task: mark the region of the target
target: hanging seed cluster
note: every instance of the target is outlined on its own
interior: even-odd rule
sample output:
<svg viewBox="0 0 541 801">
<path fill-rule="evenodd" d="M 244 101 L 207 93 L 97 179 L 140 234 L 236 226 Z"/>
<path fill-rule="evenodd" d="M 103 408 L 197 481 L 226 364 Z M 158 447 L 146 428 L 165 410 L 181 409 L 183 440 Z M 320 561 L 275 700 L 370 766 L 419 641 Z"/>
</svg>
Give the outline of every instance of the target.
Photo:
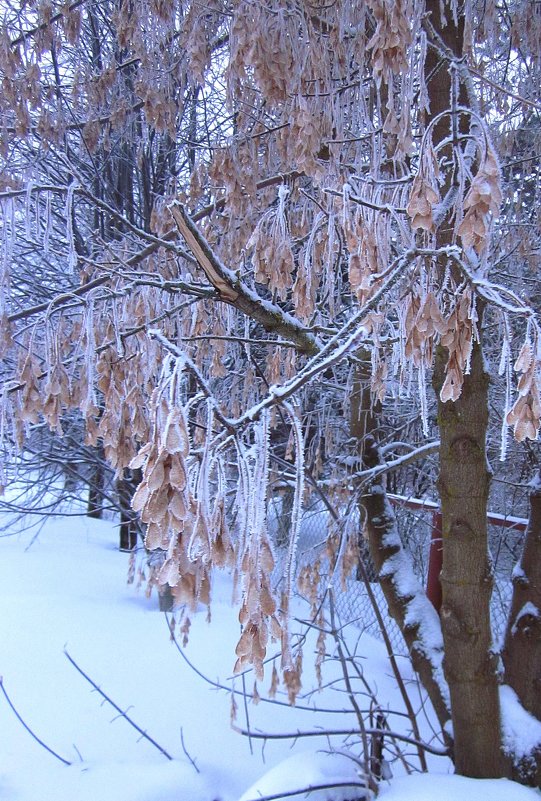
<svg viewBox="0 0 541 801">
<path fill-rule="evenodd" d="M 100 4 L 21 3 L 0 30 L 0 351 L 4 354 L 1 430 L 8 450 L 43 422 L 60 437 L 65 414 L 81 416 L 86 445 L 102 448 L 118 478 L 130 467 L 143 476 L 132 503 L 146 530 L 146 548 L 157 556 L 153 581 L 171 589 L 178 603 L 209 602 L 212 567 L 227 567 L 237 573 L 241 629 L 236 670 L 253 665 L 259 678 L 273 638 L 283 647 L 282 676 L 291 701 L 299 691 L 302 656 L 291 647 L 288 600 L 296 572 L 295 529 L 287 561 L 287 590 L 279 600 L 268 578 L 275 562 L 267 512 L 269 497 L 285 473 L 294 488 L 296 517 L 306 498 L 305 465 L 328 481 L 340 506 L 349 503 L 349 483 L 340 459 L 347 452 L 354 352 L 362 350 L 374 401 L 409 404 L 420 412 L 425 436 L 430 434 L 427 389 L 436 350 L 443 348 L 446 365 L 440 400 L 448 404 L 459 400 L 475 344 L 483 338 L 478 308 L 488 305 L 501 333 L 505 430 L 512 425 L 517 440 L 537 438 L 540 424 L 540 335 L 528 294 L 540 271 L 541 203 L 538 175 L 539 137 L 531 116 L 538 100 L 540 19 L 519 2 L 502 11 L 494 1 L 451 4 L 466 26 L 464 60 L 453 64 L 448 106 L 435 118 L 430 106 L 426 66 L 437 51 L 425 6 L 410 0 L 325 1 L 121 0 L 109 19 Z M 168 206 L 176 199 L 189 209 L 207 246 L 203 256 L 178 237 Z M 201 265 L 211 253 L 231 290 L 225 298 Z M 315 567 L 301 576 L 303 590 L 314 604 L 321 578 Z M 481 98 L 470 110 L 463 102 L 464 87 Z M 433 82 L 448 69 L 447 54 L 441 55 Z M 333 355 L 350 336 L 351 345 L 334 364 Z M 493 281 L 497 264 L 508 286 Z M 305 356 L 325 348 L 325 358 Z M 345 563 L 355 559 L 347 545 Z M 313 349 L 299 346 L 309 336 Z M 487 60 L 487 36 L 494 48 Z"/>
</svg>

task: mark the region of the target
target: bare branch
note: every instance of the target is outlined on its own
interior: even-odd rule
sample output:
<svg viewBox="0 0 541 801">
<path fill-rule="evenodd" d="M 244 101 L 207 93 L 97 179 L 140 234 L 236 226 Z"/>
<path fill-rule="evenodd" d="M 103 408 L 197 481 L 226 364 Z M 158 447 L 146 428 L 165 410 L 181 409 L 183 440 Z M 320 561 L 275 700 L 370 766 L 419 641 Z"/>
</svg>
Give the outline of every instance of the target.
<svg viewBox="0 0 541 801">
<path fill-rule="evenodd" d="M 38 737 L 23 719 L 17 710 L 7 692 L 4 685 L 3 677 L 0 676 L 0 688 L 9 706 L 19 721 L 36 742 L 57 759 L 65 765 L 70 766 L 72 763 L 62 757 L 46 744 Z"/>
<path fill-rule="evenodd" d="M 172 761 L 173 757 L 161 746 L 145 731 L 139 727 L 127 713 L 127 712 L 119 707 L 80 667 L 70 655 L 66 649 L 64 652 L 65 656 L 72 665 L 101 696 L 106 701 L 119 713 L 119 717 L 123 718 L 145 739 L 149 742 L 161 753 L 169 760 Z"/>
</svg>

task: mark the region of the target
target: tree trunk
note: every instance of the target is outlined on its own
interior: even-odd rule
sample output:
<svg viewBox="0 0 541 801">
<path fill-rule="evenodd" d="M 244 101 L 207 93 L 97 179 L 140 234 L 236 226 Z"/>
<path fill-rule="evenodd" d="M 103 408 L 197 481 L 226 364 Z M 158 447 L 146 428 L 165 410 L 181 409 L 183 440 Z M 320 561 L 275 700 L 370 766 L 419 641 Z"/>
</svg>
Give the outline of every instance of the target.
<svg viewBox="0 0 541 801">
<path fill-rule="evenodd" d="M 360 465 L 365 464 L 365 445 L 367 436 L 371 435 L 370 443 L 377 441 L 376 431 L 377 427 L 377 416 L 381 411 L 381 404 L 373 401 L 370 388 L 371 364 L 370 354 L 368 350 L 360 349 L 356 354 L 358 359 L 355 368 L 351 399 L 350 418 L 350 433 L 357 443 L 357 450 Z M 370 546 L 361 529 L 358 536 L 359 551 L 366 572 L 370 581 L 376 581 L 378 572 L 371 555 Z M 357 579 L 362 582 L 363 578 L 360 570 L 357 570 Z M 361 515 L 364 508 L 362 503 Z"/>
<path fill-rule="evenodd" d="M 279 516 L 277 522 L 276 545 L 280 548 L 284 548 L 289 545 L 291 537 L 291 528 L 294 499 L 295 492 L 292 486 L 287 485 L 282 489 L 281 496 L 281 503 Z"/>
<path fill-rule="evenodd" d="M 101 519 L 103 516 L 103 490 L 105 474 L 103 459 L 103 451 L 100 446 L 96 451 L 96 458 L 90 469 L 90 475 L 88 487 L 87 516 L 94 519 Z"/>
<path fill-rule="evenodd" d="M 438 418 L 440 433 L 440 472 L 438 485 L 441 501 L 443 562 L 441 619 L 445 649 L 444 669 L 450 692 L 456 773 L 477 778 L 504 776 L 505 768 L 501 747 L 500 715 L 496 656 L 493 651 L 490 621 L 490 601 L 492 590 L 492 578 L 488 552 L 487 527 L 487 510 L 490 475 L 487 465 L 486 436 L 488 417 L 488 377 L 484 369 L 481 345 L 474 344 L 470 375 L 466 376 L 460 398 L 456 402 L 438 403 Z M 453 144 L 450 138 L 452 127 L 445 111 L 449 109 L 451 93 L 451 67 L 445 55 L 433 45 L 428 48 L 425 65 L 431 117 L 437 119 L 432 135 L 435 146 L 449 140 L 447 151 L 450 157 Z M 426 11 L 437 35 L 452 57 L 462 58 L 464 51 L 464 13 L 455 17 L 450 3 L 437 0 L 426 0 Z M 447 350 L 438 347 L 434 374 L 434 386 L 438 396 L 444 381 Z M 439 226 L 435 243 L 439 248 L 453 244 L 453 224 L 446 217 Z M 460 82 L 457 104 L 468 107 L 469 101 L 465 86 Z M 469 127 L 464 114 L 459 122 L 459 130 Z M 444 258 L 439 266 L 442 273 L 449 267 Z M 449 172 L 447 191 L 453 177 Z M 442 159 L 446 153 L 442 149 L 439 154 Z"/>
<path fill-rule="evenodd" d="M 530 512 L 521 561 L 513 573 L 513 594 L 502 656 L 505 669 L 505 681 L 516 693 L 523 707 L 535 717 L 541 721 L 541 470 L 532 485 L 530 496 Z M 537 785 L 541 784 L 541 751 L 518 767 L 521 779 L 529 781 Z"/>
<path fill-rule="evenodd" d="M 450 718 L 447 688 L 442 669 L 443 646 L 438 615 L 415 576 L 411 559 L 404 549 L 397 531 L 394 512 L 386 495 L 383 475 L 379 474 L 370 484 L 362 499 L 365 512 L 371 554 L 390 613 L 401 630 L 409 650 L 414 668 L 429 696 L 439 721 L 443 733 L 448 736 L 447 725 Z M 367 435 L 364 442 L 364 464 L 366 468 L 375 467 L 383 462 L 376 443 L 372 435 Z"/>
<path fill-rule="evenodd" d="M 123 476 L 117 480 L 117 488 L 120 510 L 120 528 L 119 549 L 122 551 L 131 551 L 135 549 L 137 545 L 137 523 L 135 514 L 131 508 L 131 502 L 137 483 L 126 472 Z"/>
<path fill-rule="evenodd" d="M 504 766 L 500 745 L 500 716 L 497 671 L 497 657 L 493 650 L 490 622 L 490 601 L 493 582 L 488 550 L 487 527 L 487 508 L 490 479 L 486 453 L 486 433 L 488 418 L 488 377 L 484 368 L 481 347 L 476 344 L 473 350 L 470 375 L 466 375 L 460 398 L 455 402 L 438 403 L 440 438 L 440 472 L 438 482 L 442 511 L 443 566 L 441 575 L 442 593 L 441 619 L 445 648 L 444 668 L 450 692 L 455 752 L 455 766 L 458 774 L 479 778 L 503 776 Z M 435 389 L 439 393 L 444 379 L 446 356 L 443 348 L 439 348 L 435 368 Z"/>
</svg>

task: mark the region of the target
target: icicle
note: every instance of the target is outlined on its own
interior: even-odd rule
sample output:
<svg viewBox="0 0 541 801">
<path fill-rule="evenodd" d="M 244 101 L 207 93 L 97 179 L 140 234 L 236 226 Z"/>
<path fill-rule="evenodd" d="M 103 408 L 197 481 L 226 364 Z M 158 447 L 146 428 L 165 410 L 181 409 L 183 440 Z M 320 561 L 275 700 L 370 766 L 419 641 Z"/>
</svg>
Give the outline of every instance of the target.
<svg viewBox="0 0 541 801">
<path fill-rule="evenodd" d="M 246 341 L 244 345 L 244 349 L 248 362 L 252 361 L 251 360 L 251 348 L 249 340 L 250 340 L 250 318 L 246 315 L 244 322 L 244 337 Z"/>
<path fill-rule="evenodd" d="M 72 275 L 77 264 L 77 255 L 75 245 L 73 226 L 73 197 L 76 186 L 75 182 L 73 179 L 68 188 L 67 192 L 65 208 L 66 226 L 66 233 L 68 244 L 68 273 Z"/>
<path fill-rule="evenodd" d="M 50 246 L 50 242 L 52 227 L 52 213 L 51 192 L 47 192 L 46 198 L 45 221 L 45 227 L 43 240 L 43 244 L 44 254 L 48 255 Z"/>
<path fill-rule="evenodd" d="M 305 484 L 304 457 L 304 440 L 300 422 L 293 406 L 289 403 L 283 403 L 290 418 L 295 442 L 296 457 L 295 462 L 296 473 L 295 480 L 295 488 L 291 518 L 290 540 L 284 574 L 285 592 L 287 598 L 291 597 L 295 571 L 297 547 L 300 530 L 302 514 L 302 507 Z M 294 670 L 292 656 L 289 645 L 288 619 L 286 615 L 282 624 L 284 634 L 283 639 L 284 644 L 282 654 L 282 667 L 287 670 Z"/>
<path fill-rule="evenodd" d="M 278 189 L 278 207 L 271 228 L 274 238 L 280 241 L 284 241 L 288 239 L 288 229 L 285 208 L 286 200 L 290 193 L 290 191 L 285 184 L 281 184 Z"/>
<path fill-rule="evenodd" d="M 258 548 L 262 532 L 266 530 L 266 503 L 269 474 L 270 419 L 268 410 L 265 410 L 261 417 L 260 423 L 255 429 L 254 458 L 253 485 L 250 489 L 250 532 L 254 546 Z"/>
<path fill-rule="evenodd" d="M 119 322 L 118 317 L 118 310 L 116 302 L 113 299 L 112 306 L 113 328 L 114 328 L 115 340 L 117 353 L 120 358 L 124 357 L 125 351 L 125 347 L 121 335 Z"/>
<path fill-rule="evenodd" d="M 2 203 L 3 219 L 4 219 L 2 241 L 2 260 L 0 280 L 3 285 L 7 284 L 12 260 L 16 233 L 15 222 L 15 206 L 12 198 L 8 198 Z"/>
<path fill-rule="evenodd" d="M 11 246 L 10 245 L 10 236 L 8 214 L 8 202 L 2 205 L 3 218 L 2 247 L 2 256 L 0 268 L 0 315 L 7 315 L 6 302 L 6 292 L 9 281 L 10 263 L 11 260 L 10 255 Z"/>
<path fill-rule="evenodd" d="M 502 349 L 498 371 L 499 376 L 505 375 L 505 394 L 501 433 L 500 461 L 505 461 L 507 456 L 509 433 L 509 427 L 507 421 L 507 416 L 512 406 L 512 375 L 511 358 L 510 335 L 509 321 L 507 315 L 503 314 L 503 326 Z"/>
<path fill-rule="evenodd" d="M 170 407 L 178 407 L 182 406 L 182 384 L 181 380 L 184 370 L 186 362 L 184 355 L 179 355 L 174 360 L 174 364 L 172 368 L 172 374 L 169 399 L 170 399 Z"/>
<path fill-rule="evenodd" d="M 427 38 L 425 30 L 421 30 L 419 37 L 419 66 L 420 66 L 418 78 L 419 82 L 419 107 L 424 110 L 427 114 L 430 112 L 429 103 L 429 96 L 426 84 L 425 73 L 425 64 L 427 52 Z"/>
<path fill-rule="evenodd" d="M 418 382 L 420 405 L 421 418 L 423 435 L 427 438 L 429 436 L 428 413 L 428 409 L 426 391 L 426 374 L 424 360 L 421 360 L 418 369 Z"/>
<path fill-rule="evenodd" d="M 531 344 L 532 338 L 535 342 L 536 335 L 535 337 L 534 322 L 532 316 L 528 316 L 525 339 L 525 340 Z"/>
<path fill-rule="evenodd" d="M 290 191 L 285 184 L 280 184 L 278 191 L 278 198 L 279 202 L 278 207 L 278 215 L 279 219 L 285 221 L 285 202 L 290 193 Z M 285 235 L 285 229 L 284 232 Z"/>
<path fill-rule="evenodd" d="M 511 389 L 511 361 L 508 357 L 506 369 L 505 401 L 502 420 L 501 437 L 500 461 L 505 461 L 507 456 L 508 441 L 509 433 L 509 427 L 507 421 L 507 416 L 512 406 Z"/>
<path fill-rule="evenodd" d="M 34 188 L 33 181 L 29 179 L 26 190 L 25 199 L 25 236 L 29 241 L 32 237 L 32 220 L 31 209 L 32 195 Z"/>
<path fill-rule="evenodd" d="M 351 186 L 347 182 L 343 184 L 342 191 L 342 225 L 344 232 L 347 231 L 349 220 L 349 199 L 351 192 Z"/>
<path fill-rule="evenodd" d="M 34 223 L 36 235 L 36 239 L 38 242 L 40 237 L 41 231 L 41 219 L 40 215 L 41 209 L 40 195 L 39 190 L 36 190 L 35 196 L 34 215 Z"/>
<path fill-rule="evenodd" d="M 451 279 L 451 269 L 450 264 L 451 263 L 447 262 L 445 268 L 443 279 L 442 281 L 440 293 L 442 293 L 446 290 L 448 290 L 450 285 Z"/>
<path fill-rule="evenodd" d="M 407 340 L 406 323 L 407 309 L 403 303 L 397 306 L 398 328 L 398 332 L 397 345 L 398 349 L 397 360 L 400 366 L 399 387 L 399 394 L 402 398 L 406 381 L 406 371 L 409 361 L 406 356 L 405 349 L 405 344 Z"/>
<path fill-rule="evenodd" d="M 3 495 L 6 484 L 6 479 L 5 466 L 3 457 L 5 450 L 6 443 L 5 432 L 6 413 L 7 395 L 7 391 L 5 387 L 1 395 L 0 406 L 0 495 Z"/>
<path fill-rule="evenodd" d="M 247 514 L 250 482 L 249 470 L 247 459 L 243 445 L 239 438 L 235 438 L 234 442 L 237 455 L 237 463 L 239 474 L 235 499 L 235 508 L 238 513 L 238 523 L 239 543 L 238 552 L 240 559 L 245 551 L 248 540 L 248 516 Z"/>
<path fill-rule="evenodd" d="M 325 272 L 325 291 L 329 300 L 329 316 L 332 320 L 336 316 L 335 297 L 335 285 L 337 270 L 334 269 L 334 265 L 335 255 L 334 250 L 336 239 L 336 214 L 333 206 L 329 214 L 329 220 L 327 228 L 327 244 Z"/>
<path fill-rule="evenodd" d="M 94 303 L 92 297 L 88 302 L 85 324 L 86 344 L 86 351 L 85 360 L 87 387 L 87 392 L 82 411 L 86 414 L 93 407 L 97 406 L 94 384 L 94 378 L 96 347 L 94 321 Z"/>
</svg>

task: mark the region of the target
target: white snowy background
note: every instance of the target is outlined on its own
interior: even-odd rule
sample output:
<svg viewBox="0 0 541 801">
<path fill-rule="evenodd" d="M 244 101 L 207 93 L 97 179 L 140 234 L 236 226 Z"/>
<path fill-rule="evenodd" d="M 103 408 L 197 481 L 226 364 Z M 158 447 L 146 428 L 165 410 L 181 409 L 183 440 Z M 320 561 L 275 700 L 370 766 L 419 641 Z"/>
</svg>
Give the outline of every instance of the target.
<svg viewBox="0 0 541 801">
<path fill-rule="evenodd" d="M 0 518 L 0 672 L 6 692 L 29 727 L 70 765 L 64 765 L 29 736 L 0 693 L 0 800 L 5 801 L 246 801 L 316 785 L 358 781 L 356 763 L 342 753 L 329 754 L 329 748 L 343 749 L 342 738 L 252 741 L 232 730 L 230 723 L 231 695 L 208 684 L 183 660 L 171 639 L 155 595 L 149 599 L 126 582 L 129 556 L 117 551 L 117 531 L 113 523 L 76 517 L 50 518 L 39 532 L 7 528 L 8 518 Z M 392 764 L 393 779 L 382 783 L 379 797 L 387 801 L 539 801 L 541 793 L 504 780 L 476 781 L 454 776 L 447 758 L 430 757 L 430 774 L 405 775 L 401 764 Z M 229 686 L 239 628 L 237 613 L 231 603 L 232 581 L 223 574 L 214 585 L 211 623 L 204 607 L 193 616 L 186 656 L 208 677 Z M 345 695 L 334 685 L 312 695 L 315 682 L 310 646 L 306 648 L 301 707 L 315 704 L 338 712 L 316 713 L 264 703 L 247 704 L 250 729 L 272 733 L 354 727 L 354 715 L 339 711 L 348 707 Z M 381 643 L 354 630 L 349 635 L 361 658 L 363 670 L 383 707 L 399 711 L 403 708 Z M 138 734 L 67 661 L 65 650 L 111 698 L 173 757 L 171 761 Z M 316 801 L 346 801 L 361 797 L 354 788 L 341 788 L 309 794 Z M 330 682 L 340 674 L 338 663 L 325 665 L 324 681 Z M 239 695 L 237 725 L 246 727 L 246 711 Z M 390 723 L 405 730 L 406 722 L 390 717 Z M 258 691 L 264 696 L 270 682 L 270 674 Z M 412 679 L 407 662 L 403 660 L 404 677 Z M 248 675 L 245 686 L 251 691 L 254 679 Z M 242 691 L 242 680 L 237 678 L 233 687 Z M 185 748 L 198 770 L 183 752 L 181 732 Z M 432 736 L 425 724 L 422 736 Z"/>
</svg>

